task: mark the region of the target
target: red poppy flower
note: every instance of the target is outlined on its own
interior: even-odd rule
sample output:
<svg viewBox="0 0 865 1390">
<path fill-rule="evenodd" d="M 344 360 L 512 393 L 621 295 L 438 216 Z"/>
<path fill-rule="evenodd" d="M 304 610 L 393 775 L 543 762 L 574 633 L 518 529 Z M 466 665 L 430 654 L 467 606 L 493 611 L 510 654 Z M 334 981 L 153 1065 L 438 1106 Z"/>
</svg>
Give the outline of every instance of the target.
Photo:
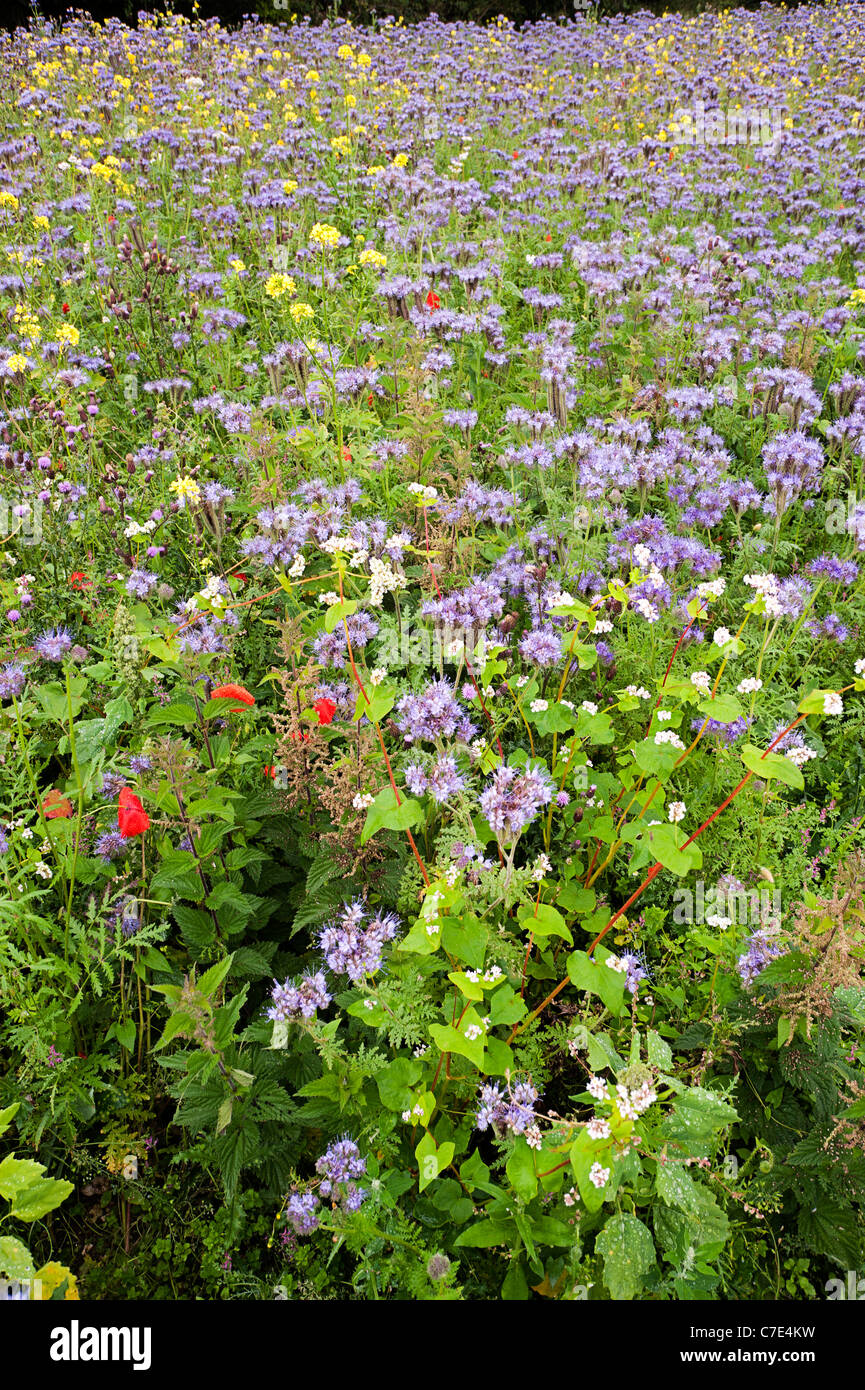
<svg viewBox="0 0 865 1390">
<path fill-rule="evenodd" d="M 433 310 L 439 309 L 441 304 L 440 297 L 431 289 L 426 296 L 426 303 L 429 308 Z"/>
<path fill-rule="evenodd" d="M 84 572 L 73 572 L 69 578 L 70 585 L 73 589 L 82 590 L 92 586 L 92 581 L 89 580 Z"/>
<path fill-rule="evenodd" d="M 245 573 L 241 572 L 236 572 L 232 577 L 239 581 L 242 585 L 248 582 L 248 577 Z"/>
<path fill-rule="evenodd" d="M 61 792 L 55 788 L 47 793 L 42 804 L 42 811 L 45 819 L 68 818 L 73 815 L 73 808 L 69 799 L 63 796 Z"/>
<path fill-rule="evenodd" d="M 69 306 L 67 302 L 62 305 L 62 312 L 66 315 L 69 311 Z"/>
<path fill-rule="evenodd" d="M 346 445 L 343 445 L 342 450 L 342 456 L 344 461 L 348 462 L 352 461 L 352 455 L 349 449 Z"/>
<path fill-rule="evenodd" d="M 131 838 L 144 833 L 150 827 L 150 820 L 139 798 L 127 787 L 123 787 L 119 793 L 118 824 L 120 833 L 123 838 Z"/>
<path fill-rule="evenodd" d="M 253 706 L 256 702 L 253 696 L 242 686 L 235 684 L 230 684 L 214 689 L 211 693 L 211 698 L 233 698 L 243 702 L 241 706 L 232 707 L 231 713 L 243 713 L 243 706 Z"/>
<path fill-rule="evenodd" d="M 368 396 L 368 405 L 371 409 L 373 405 L 373 394 L 371 391 Z"/>
<path fill-rule="evenodd" d="M 313 707 L 318 714 L 319 724 L 326 725 L 331 723 L 335 715 L 337 706 L 334 701 L 327 698 L 321 698 L 314 703 Z"/>
</svg>

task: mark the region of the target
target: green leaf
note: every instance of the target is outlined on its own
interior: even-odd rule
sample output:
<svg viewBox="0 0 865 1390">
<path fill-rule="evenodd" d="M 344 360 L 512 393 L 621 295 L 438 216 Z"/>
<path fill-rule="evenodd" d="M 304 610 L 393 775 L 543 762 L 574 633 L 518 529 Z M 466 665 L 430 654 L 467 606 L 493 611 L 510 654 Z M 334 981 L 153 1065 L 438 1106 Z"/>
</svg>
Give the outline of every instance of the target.
<svg viewBox="0 0 865 1390">
<path fill-rule="evenodd" d="M 525 930 L 533 933 L 536 939 L 541 940 L 551 936 L 562 938 L 570 945 L 573 941 L 573 937 L 562 915 L 551 905 L 541 903 L 533 907 L 529 903 L 521 906 L 518 913 L 518 917 Z"/>
<path fill-rule="evenodd" d="M 14 1200 L 16 1195 L 35 1183 L 45 1171 L 45 1166 L 31 1159 L 19 1159 L 9 1154 L 0 1165 L 0 1195 L 10 1201 Z"/>
<path fill-rule="evenodd" d="M 659 1163 L 656 1176 L 656 1191 L 663 1202 L 669 1206 L 675 1206 L 688 1213 L 695 1214 L 700 1206 L 697 1187 L 686 1168 L 681 1164 L 669 1160 L 665 1165 Z"/>
<path fill-rule="evenodd" d="M 478 1015 L 473 1008 L 468 1008 L 461 1021 L 459 1028 L 449 1025 L 430 1025 L 429 1032 L 436 1045 L 442 1053 L 453 1053 L 464 1056 L 479 1069 L 483 1069 L 485 1038 L 485 1034 Z M 480 1030 L 476 1037 L 466 1037 L 466 1030 Z"/>
<path fill-rule="evenodd" d="M 538 1182 L 534 1154 L 523 1135 L 519 1135 L 512 1152 L 507 1161 L 506 1170 L 508 1178 L 518 1196 L 527 1202 L 533 1198 L 537 1190 Z"/>
<path fill-rule="evenodd" d="M 527 1301 L 529 1297 L 529 1288 L 522 1265 L 522 1261 L 515 1258 L 510 1263 L 501 1290 L 501 1298 L 505 1301 Z"/>
<path fill-rule="evenodd" d="M 472 914 L 467 914 L 457 919 L 446 919 L 441 934 L 441 944 L 446 952 L 472 969 L 479 969 L 483 967 L 488 938 L 488 929 Z"/>
<path fill-rule="evenodd" d="M 804 790 L 804 779 L 801 769 L 784 756 L 773 753 L 764 753 L 754 745 L 748 744 L 741 749 L 741 757 L 747 768 L 763 780 L 772 780 L 777 779 L 796 789 Z"/>
<path fill-rule="evenodd" d="M 687 836 L 677 825 L 662 823 L 654 826 L 647 826 L 641 837 L 641 841 L 647 848 L 652 856 L 666 868 L 680 877 L 702 866 L 702 852 L 696 844 L 686 845 Z"/>
<path fill-rule="evenodd" d="M 359 604 L 358 600 L 345 600 L 339 603 L 330 605 L 326 611 L 324 627 L 327 633 L 332 633 L 338 624 L 345 618 L 352 615 L 358 608 Z"/>
<path fill-rule="evenodd" d="M 188 727 L 195 723 L 197 718 L 195 708 L 181 703 L 176 703 L 163 707 L 157 707 L 151 711 L 146 722 L 148 726 L 156 726 L 166 724 Z"/>
<path fill-rule="evenodd" d="M 414 1102 L 412 1088 L 420 1077 L 423 1069 L 421 1063 L 413 1058 L 398 1057 L 377 1073 L 375 1078 L 382 1103 L 388 1109 L 400 1113 L 411 1108 Z"/>
<path fill-rule="evenodd" d="M 453 1243 L 456 1247 L 488 1248 L 498 1245 L 509 1245 L 513 1240 L 516 1228 L 514 1221 L 499 1222 L 488 1219 L 473 1224 L 457 1236 Z"/>
<path fill-rule="evenodd" d="M 378 795 L 368 810 L 363 830 L 361 834 L 361 844 L 365 844 L 379 829 L 405 830 L 423 821 L 423 809 L 417 801 L 403 797 L 399 805 L 393 787 L 387 786 Z"/>
<path fill-rule="evenodd" d="M 596 1238 L 596 1250 L 604 1259 L 604 1281 L 614 1301 L 635 1300 L 643 1288 L 645 1275 L 656 1263 L 655 1247 L 650 1231 L 636 1216 L 627 1213 L 613 1216 Z"/>
<path fill-rule="evenodd" d="M 625 974 L 605 964 L 610 954 L 598 946 L 593 957 L 589 957 L 586 952 L 578 950 L 571 953 L 568 957 L 566 965 L 568 975 L 571 981 L 576 987 L 597 995 L 617 1018 L 622 1012 L 624 1007 Z"/>
<path fill-rule="evenodd" d="M 13 1201 L 9 1215 L 14 1218 L 29 1222 L 38 1220 L 59 1206 L 74 1190 L 73 1184 L 63 1180 L 43 1178 L 18 1194 Z"/>
<path fill-rule="evenodd" d="M 7 1130 L 20 1106 L 20 1102 L 16 1102 L 0 1111 L 0 1136 Z"/>
<path fill-rule="evenodd" d="M 452 1162 L 455 1150 L 455 1143 L 448 1141 L 438 1147 L 432 1133 L 427 1130 L 424 1134 L 415 1151 L 419 1169 L 419 1191 L 423 1192 L 427 1186 L 437 1178 Z"/>
<path fill-rule="evenodd" d="M 698 711 L 702 714 L 721 723 L 732 723 L 741 717 L 744 713 L 744 709 L 740 701 L 733 694 L 717 694 L 713 699 L 704 699 L 697 706 Z"/>
<path fill-rule="evenodd" d="M 0 1275 L 10 1280 L 21 1280 L 33 1278 L 35 1267 L 29 1251 L 21 1241 L 13 1236 L 0 1237 Z"/>
<path fill-rule="evenodd" d="M 136 1036 L 136 1026 L 134 1020 L 128 1019 L 124 1022 L 114 1024 L 114 1034 L 117 1039 L 126 1050 L 130 1052 L 133 1050 Z"/>
<path fill-rule="evenodd" d="M 838 698 L 838 692 L 829 690 L 815 689 L 802 698 L 797 708 L 797 713 L 811 715 L 822 715 L 826 713 L 825 703 L 827 695 Z"/>
<path fill-rule="evenodd" d="M 647 1051 L 649 1063 L 658 1067 L 663 1072 L 668 1072 L 672 1066 L 673 1062 L 672 1051 L 668 1044 L 655 1030 L 649 1029 L 647 1036 Z"/>
</svg>

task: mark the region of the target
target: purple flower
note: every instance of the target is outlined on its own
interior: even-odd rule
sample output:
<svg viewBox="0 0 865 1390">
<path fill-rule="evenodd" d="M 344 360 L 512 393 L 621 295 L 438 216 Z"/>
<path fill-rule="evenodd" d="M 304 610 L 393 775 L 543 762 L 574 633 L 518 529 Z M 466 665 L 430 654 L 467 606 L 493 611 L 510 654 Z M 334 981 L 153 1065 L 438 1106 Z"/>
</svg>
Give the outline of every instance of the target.
<svg viewBox="0 0 865 1390">
<path fill-rule="evenodd" d="M 465 742 L 471 741 L 477 731 L 476 726 L 465 716 L 447 681 L 439 680 L 434 682 L 420 695 L 408 694 L 401 697 L 397 704 L 398 717 L 395 721 L 405 743 L 410 745 L 419 741 L 435 741 L 442 738 L 456 735 Z"/>
<path fill-rule="evenodd" d="M 480 807 L 490 826 L 502 843 L 515 839 L 536 816 L 541 807 L 549 803 L 553 795 L 553 786 L 546 768 L 542 764 L 533 765 L 528 762 L 522 774 L 505 764 L 496 769 L 489 784 L 479 798 Z"/>
<path fill-rule="evenodd" d="M 282 986 L 275 980 L 271 996 L 274 1005 L 267 1010 L 267 1018 L 277 1021 L 314 1017 L 318 1008 L 326 1008 L 331 1001 L 331 997 L 327 990 L 324 975 L 320 971 L 314 974 L 308 974 L 302 978 L 299 985 L 287 979 Z"/>
<path fill-rule="evenodd" d="M 25 683 L 25 674 L 24 667 L 18 663 L 9 663 L 0 669 L 0 698 L 6 699 L 21 696 Z"/>
<path fill-rule="evenodd" d="M 94 849 L 95 853 L 104 863 L 109 864 L 115 859 L 125 854 L 129 847 L 130 841 L 122 837 L 118 831 L 108 831 L 99 836 L 95 843 Z"/>
<path fill-rule="evenodd" d="M 63 628 L 45 630 L 33 643 L 34 649 L 43 659 L 59 663 L 72 646 L 72 638 L 67 629 Z"/>
<path fill-rule="evenodd" d="M 395 937 L 399 924 L 398 918 L 394 914 L 378 912 L 367 921 L 367 913 L 362 903 L 356 900 L 350 904 L 345 904 L 336 921 L 325 926 L 319 933 L 319 943 L 329 967 L 337 974 L 347 974 L 354 984 L 360 982 L 366 975 L 375 973 L 381 967 L 383 946 Z"/>
<path fill-rule="evenodd" d="M 324 1154 L 316 1161 L 316 1171 L 322 1179 L 319 1187 L 320 1195 L 341 1206 L 345 1211 L 352 1212 L 358 1210 L 366 1194 L 355 1181 L 366 1173 L 366 1160 L 362 1157 L 356 1144 L 346 1136 L 331 1144 Z"/>
<path fill-rule="evenodd" d="M 553 666 L 561 659 L 562 651 L 561 641 L 557 633 L 550 626 L 535 629 L 525 634 L 519 644 L 519 650 L 524 659 L 541 667 Z"/>
<path fill-rule="evenodd" d="M 747 989 L 770 962 L 786 954 L 785 948 L 779 943 L 770 939 L 763 930 L 756 930 L 746 941 L 747 950 L 738 959 L 736 968 Z"/>
<path fill-rule="evenodd" d="M 433 798 L 440 805 L 465 788 L 465 780 L 458 771 L 455 760 L 452 755 L 440 755 L 428 776 L 428 789 Z"/>
<path fill-rule="evenodd" d="M 492 1125 L 501 1130 L 508 1130 L 515 1134 L 522 1134 L 536 1122 L 534 1104 L 538 1097 L 536 1089 L 528 1082 L 517 1083 L 511 1092 L 504 1091 L 497 1081 L 481 1087 L 479 1108 L 476 1118 L 476 1128 L 484 1132 Z"/>
<path fill-rule="evenodd" d="M 295 1194 L 289 1197 L 286 1207 L 286 1217 L 296 1233 L 300 1235 L 310 1234 L 318 1227 L 319 1221 L 316 1210 L 319 1204 L 317 1196 L 313 1193 Z"/>
</svg>

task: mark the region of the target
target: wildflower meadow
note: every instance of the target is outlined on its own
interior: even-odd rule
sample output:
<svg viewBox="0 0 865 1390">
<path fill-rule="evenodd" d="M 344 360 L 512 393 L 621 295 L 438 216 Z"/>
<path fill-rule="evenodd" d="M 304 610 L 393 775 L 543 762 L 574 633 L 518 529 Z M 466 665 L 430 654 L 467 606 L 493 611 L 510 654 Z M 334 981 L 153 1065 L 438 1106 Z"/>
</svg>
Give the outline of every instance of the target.
<svg viewBox="0 0 865 1390">
<path fill-rule="evenodd" d="M 865 63 L 865 5 L 832 4 L 599 17 L 588 3 L 537 23 L 303 19 L 286 10 L 228 27 L 206 17 L 34 20 L 0 37 L 0 1292 L 33 1300 L 816 1302 L 865 1297 Z"/>
</svg>

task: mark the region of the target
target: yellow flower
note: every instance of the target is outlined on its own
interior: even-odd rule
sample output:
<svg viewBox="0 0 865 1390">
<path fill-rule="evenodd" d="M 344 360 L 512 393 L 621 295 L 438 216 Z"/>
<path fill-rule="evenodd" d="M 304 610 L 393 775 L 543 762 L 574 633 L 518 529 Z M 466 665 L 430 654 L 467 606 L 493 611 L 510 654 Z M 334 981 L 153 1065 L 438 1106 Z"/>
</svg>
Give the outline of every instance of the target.
<svg viewBox="0 0 865 1390">
<path fill-rule="evenodd" d="M 323 249 L 336 249 L 340 239 L 340 233 L 338 229 L 328 224 L 315 223 L 310 232 L 309 237 L 310 243 Z"/>
<path fill-rule="evenodd" d="M 19 205 L 19 201 L 17 197 L 7 190 L 0 190 L 0 208 L 8 207 L 14 211 L 18 209 Z"/>
<path fill-rule="evenodd" d="M 229 266 L 238 275 L 244 272 L 246 268 L 244 262 L 238 258 L 234 258 L 229 261 Z"/>
<path fill-rule="evenodd" d="M 283 191 L 286 195 L 290 195 L 295 192 L 298 186 L 297 180 L 293 179 L 285 179 L 282 186 Z"/>
<path fill-rule="evenodd" d="M 392 161 L 393 167 L 400 168 L 405 168 L 408 163 L 408 155 L 405 153 L 398 153 Z"/>
<path fill-rule="evenodd" d="M 270 298 L 278 299 L 287 293 L 292 297 L 296 292 L 296 285 L 292 277 L 281 273 L 277 273 L 269 277 L 265 285 L 265 292 Z"/>
<path fill-rule="evenodd" d="M 290 305 L 289 311 L 295 324 L 299 324 L 310 320 L 314 318 L 314 311 L 311 305 L 305 302 L 297 302 Z"/>
<path fill-rule="evenodd" d="M 80 334 L 78 329 L 71 323 L 62 323 L 56 330 L 58 340 L 62 343 L 76 346 L 80 339 Z"/>
<path fill-rule="evenodd" d="M 342 44 L 337 50 L 337 57 L 344 61 L 351 61 L 354 57 L 354 52 L 351 46 L 347 44 Z"/>
<path fill-rule="evenodd" d="M 189 476 L 184 476 L 176 479 L 169 485 L 169 491 L 174 492 L 179 500 L 187 500 L 194 503 L 200 502 L 201 492 L 196 480 Z"/>
<path fill-rule="evenodd" d="M 382 269 L 387 265 L 387 257 L 374 249 L 366 249 L 361 252 L 359 259 L 361 265 Z"/>
<path fill-rule="evenodd" d="M 305 80 L 310 83 L 318 83 L 320 80 L 319 74 L 315 69 L 310 69 L 305 75 Z"/>
<path fill-rule="evenodd" d="M 6 369 L 7 373 L 12 374 L 25 373 L 28 368 L 28 362 L 25 356 L 20 353 L 14 353 L 6 361 Z"/>
</svg>

